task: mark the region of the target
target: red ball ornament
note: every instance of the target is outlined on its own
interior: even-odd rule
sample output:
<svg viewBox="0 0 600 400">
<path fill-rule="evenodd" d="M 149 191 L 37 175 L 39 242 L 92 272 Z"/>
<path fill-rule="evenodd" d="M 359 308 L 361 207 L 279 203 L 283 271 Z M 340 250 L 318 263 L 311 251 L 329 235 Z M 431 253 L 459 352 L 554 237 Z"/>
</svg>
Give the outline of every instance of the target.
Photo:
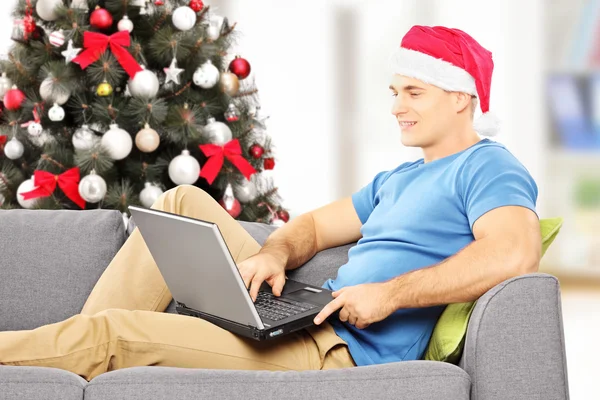
<svg viewBox="0 0 600 400">
<path fill-rule="evenodd" d="M 261 158 L 264 152 L 264 148 L 258 144 L 255 144 L 250 147 L 250 152 L 253 158 L 257 159 Z"/>
<path fill-rule="evenodd" d="M 164 1 L 162 0 L 156 0 L 155 3 L 156 6 L 162 6 L 164 5 Z"/>
<path fill-rule="evenodd" d="M 17 110 L 20 108 L 25 99 L 25 94 L 19 89 L 14 88 L 7 91 L 4 97 L 4 104 L 7 109 L 12 111 Z"/>
<path fill-rule="evenodd" d="M 109 11 L 103 8 L 97 7 L 95 11 L 91 13 L 90 20 L 90 24 L 94 27 L 98 29 L 103 30 L 107 29 L 111 27 L 113 23 L 113 18 Z"/>
<path fill-rule="evenodd" d="M 229 70 L 239 78 L 237 79 L 244 79 L 249 76 L 251 71 L 251 67 L 248 61 L 240 56 L 236 56 L 234 60 L 232 60 L 229 66 Z"/>
<path fill-rule="evenodd" d="M 290 217 L 288 212 L 285 210 L 281 210 L 277 212 L 277 214 L 278 218 L 282 220 L 287 223 L 288 222 Z"/>
<path fill-rule="evenodd" d="M 275 165 L 275 163 L 274 158 L 265 158 L 263 164 L 265 170 L 270 170 L 274 169 Z"/>
<path fill-rule="evenodd" d="M 219 203 L 233 218 L 237 218 L 241 213 L 242 209 L 241 204 L 237 199 L 233 198 L 233 200 L 229 202 L 226 202 L 225 199 L 220 199 Z"/>
<path fill-rule="evenodd" d="M 201 1 L 203 0 L 191 0 L 189 4 L 189 7 L 195 12 L 201 12 L 204 7 L 204 3 Z"/>
</svg>

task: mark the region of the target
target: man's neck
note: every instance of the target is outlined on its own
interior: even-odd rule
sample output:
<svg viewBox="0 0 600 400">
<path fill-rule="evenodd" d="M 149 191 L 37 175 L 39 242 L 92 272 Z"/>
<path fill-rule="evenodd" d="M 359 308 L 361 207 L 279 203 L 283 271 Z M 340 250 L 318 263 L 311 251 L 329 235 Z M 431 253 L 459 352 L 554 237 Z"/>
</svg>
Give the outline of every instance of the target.
<svg viewBox="0 0 600 400">
<path fill-rule="evenodd" d="M 468 135 L 449 135 L 444 141 L 437 143 L 430 147 L 422 148 L 424 157 L 424 163 L 431 162 L 458 153 L 470 147 L 479 142 L 482 139 L 477 135 L 475 131 L 471 131 Z"/>
</svg>

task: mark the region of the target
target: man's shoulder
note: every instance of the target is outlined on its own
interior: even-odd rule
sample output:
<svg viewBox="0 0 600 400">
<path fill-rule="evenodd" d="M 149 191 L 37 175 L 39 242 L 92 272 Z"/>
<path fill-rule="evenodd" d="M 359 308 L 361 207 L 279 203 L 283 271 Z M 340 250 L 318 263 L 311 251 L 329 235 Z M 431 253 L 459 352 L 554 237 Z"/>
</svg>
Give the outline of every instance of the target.
<svg viewBox="0 0 600 400">
<path fill-rule="evenodd" d="M 517 158 L 504 144 L 486 139 L 484 139 L 479 143 L 466 151 L 460 158 L 460 164 L 471 167 L 485 166 L 489 168 L 498 167 L 508 164 L 512 164 L 516 166 L 525 167 Z"/>
</svg>

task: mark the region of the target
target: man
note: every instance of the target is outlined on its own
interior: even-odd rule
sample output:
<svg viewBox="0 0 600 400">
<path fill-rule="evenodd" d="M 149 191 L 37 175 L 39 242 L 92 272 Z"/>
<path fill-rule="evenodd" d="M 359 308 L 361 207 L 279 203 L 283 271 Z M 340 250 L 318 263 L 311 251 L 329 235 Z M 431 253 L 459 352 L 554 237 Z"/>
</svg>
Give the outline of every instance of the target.
<svg viewBox="0 0 600 400">
<path fill-rule="evenodd" d="M 494 127 L 489 124 L 489 96 L 493 66 L 491 54 L 463 31 L 448 28 L 415 26 L 407 33 L 394 57 L 394 73 L 390 87 L 395 98 L 392 113 L 398 119 L 403 145 L 423 148 L 424 158 L 377 174 L 372 182 L 353 195 L 297 217 L 271 235 L 262 248 L 207 193 L 190 186 L 181 186 L 165 193 L 153 207 L 175 213 L 217 222 L 254 300 L 262 282 L 269 282 L 275 295 L 280 295 L 285 282 L 285 271 L 299 267 L 321 250 L 357 241 L 335 279 L 326 281 L 324 286 L 335 291 L 332 300 L 315 319 L 316 326 L 269 343 L 256 343 L 239 337 L 200 319 L 163 313 L 172 298 L 139 233 L 135 231 L 115 257 L 91 293 L 81 314 L 61 322 L 29 331 L 0 333 L 0 364 L 50 366 L 69 370 L 89 379 L 110 370 L 134 366 L 153 365 L 202 368 L 297 370 L 340 368 L 421 358 L 445 303 L 473 301 L 495 285 L 511 277 L 537 271 L 541 252 L 539 223 L 535 210 L 537 186 L 527 171 L 503 145 L 478 137 L 477 133 L 494 134 Z M 473 113 L 479 102 L 488 127 L 473 129 Z M 336 310 L 340 310 L 338 318 L 325 319 Z"/>
</svg>

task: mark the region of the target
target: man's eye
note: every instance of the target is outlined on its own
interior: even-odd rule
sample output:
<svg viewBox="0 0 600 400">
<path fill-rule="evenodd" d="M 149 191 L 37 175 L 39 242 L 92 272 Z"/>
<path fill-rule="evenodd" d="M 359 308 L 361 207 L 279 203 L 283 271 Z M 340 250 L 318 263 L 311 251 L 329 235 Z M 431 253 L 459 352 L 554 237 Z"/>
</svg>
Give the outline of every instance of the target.
<svg viewBox="0 0 600 400">
<path fill-rule="evenodd" d="M 392 93 L 392 97 L 397 97 L 397 93 Z"/>
<path fill-rule="evenodd" d="M 420 93 L 410 93 L 412 97 L 416 97 L 420 95 Z"/>
</svg>

